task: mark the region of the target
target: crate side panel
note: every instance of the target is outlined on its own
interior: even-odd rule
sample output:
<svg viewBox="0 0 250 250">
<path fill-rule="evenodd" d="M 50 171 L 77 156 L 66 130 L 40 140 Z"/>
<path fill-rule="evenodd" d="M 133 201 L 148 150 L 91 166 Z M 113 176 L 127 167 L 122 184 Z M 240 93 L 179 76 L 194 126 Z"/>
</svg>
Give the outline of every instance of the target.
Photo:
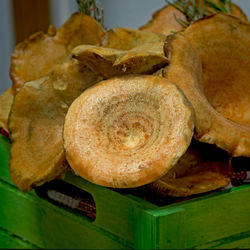
<svg viewBox="0 0 250 250">
<path fill-rule="evenodd" d="M 10 233 L 5 230 L 0 229 L 0 249 L 38 249 L 40 248 L 34 245 L 29 243 L 30 242 L 25 241 L 19 237 Z"/>
<path fill-rule="evenodd" d="M 147 210 L 140 208 L 136 210 L 135 233 L 135 248 L 138 249 L 186 249 L 186 243 L 185 239 L 179 238 L 179 235 L 182 235 L 185 227 L 181 224 L 176 224 L 179 222 L 185 223 L 185 210 L 181 208 L 176 208 L 171 210 L 167 212 L 167 216 L 156 216 L 156 210 Z M 162 230 L 166 228 L 168 230 Z"/>
<path fill-rule="evenodd" d="M 149 203 L 145 202 L 141 204 L 137 201 L 129 198 L 116 192 L 111 190 L 91 183 L 87 181 L 68 172 L 65 177 L 65 181 L 73 185 L 90 193 L 94 198 L 96 204 L 97 210 L 97 217 L 94 223 L 95 225 L 104 229 L 124 239 L 125 240 L 132 241 L 134 232 L 133 233 L 134 213 L 134 208 L 139 205 L 147 206 L 153 206 Z M 8 160 L 9 160 L 10 141 L 6 138 L 0 135 L 0 179 L 14 186 L 9 174 Z M 34 191 L 28 193 L 35 195 Z"/>
<path fill-rule="evenodd" d="M 187 236 L 186 237 L 188 242 L 187 245 L 189 247 L 211 241 L 233 236 L 233 235 L 243 233 L 249 231 L 250 227 L 250 194 L 249 189 L 242 189 L 237 192 L 230 192 L 223 195 L 201 201 L 193 206 L 188 206 L 185 208 L 187 212 L 186 217 Z"/>
<path fill-rule="evenodd" d="M 9 171 L 8 160 L 9 162 L 10 147 L 11 145 L 9 139 L 1 135 L 0 136 L 0 180 L 3 180 L 13 185 L 14 185 L 10 177 Z"/>
<path fill-rule="evenodd" d="M 156 231 L 156 227 L 154 218 L 152 215 L 141 208 L 137 208 L 135 214 L 134 233 L 135 231 L 134 237 L 134 241 L 135 249 L 156 249 L 157 238 Z"/>
<path fill-rule="evenodd" d="M 174 208 L 176 209 L 172 209 L 168 212 L 167 216 L 156 216 L 155 218 L 157 222 L 157 227 L 159 238 L 157 246 L 157 249 L 161 249 L 164 245 L 164 248 L 171 249 L 186 249 L 188 242 L 187 244 L 187 239 L 184 237 L 179 237 L 185 235 L 186 225 L 186 213 L 185 209 L 181 208 Z"/>
<path fill-rule="evenodd" d="M 248 237 L 248 238 L 236 240 L 236 241 L 229 242 L 229 243 L 217 246 L 213 248 L 210 249 L 250 249 L 250 237 Z"/>
<path fill-rule="evenodd" d="M 31 242 L 44 248 L 97 248 L 116 249 L 131 248 L 133 244 L 131 244 L 120 239 L 120 238 L 94 226 L 92 222 L 83 216 L 79 216 L 45 201 L 37 197 L 24 193 L 5 183 L 0 182 L 0 227 L 5 228 L 26 240 Z"/>
<path fill-rule="evenodd" d="M 250 249 L 250 231 L 247 232 L 238 234 L 225 238 L 211 242 L 207 243 L 207 244 L 202 246 L 203 249 Z M 200 248 L 199 246 L 198 249 Z"/>
<path fill-rule="evenodd" d="M 99 186 L 89 182 L 81 178 L 71 174 L 72 173 L 67 173 L 65 180 L 66 181 L 71 184 L 90 193 L 93 197 L 95 201 L 96 205 L 96 220 L 94 224 L 128 241 L 133 242 L 134 236 L 135 209 L 140 206 L 146 207 L 146 202 L 140 204 L 138 201 L 130 199 L 124 195 L 104 187 Z"/>
<path fill-rule="evenodd" d="M 247 186 L 241 189 L 219 195 L 208 197 L 192 202 L 179 204 L 175 206 L 170 207 L 156 211 L 153 211 L 153 215 L 159 217 L 160 223 L 159 232 L 160 230 L 159 247 L 162 248 L 176 248 L 175 244 L 173 240 L 183 241 L 183 248 L 201 248 L 208 243 L 243 233 L 248 232 L 250 228 L 250 188 Z M 185 211 L 180 217 L 176 217 L 170 216 L 172 210 L 174 210 L 179 207 Z M 169 241 L 169 232 L 176 232 L 175 235 L 170 237 L 171 241 Z"/>
</svg>

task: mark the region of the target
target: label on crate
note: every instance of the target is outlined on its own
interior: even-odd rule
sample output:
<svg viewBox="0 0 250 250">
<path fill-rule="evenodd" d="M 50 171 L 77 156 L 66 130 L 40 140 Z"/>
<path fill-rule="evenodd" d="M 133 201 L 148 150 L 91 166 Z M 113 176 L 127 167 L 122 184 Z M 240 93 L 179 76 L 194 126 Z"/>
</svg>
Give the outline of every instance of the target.
<svg viewBox="0 0 250 250">
<path fill-rule="evenodd" d="M 8 138 L 9 138 L 9 134 L 2 128 L 0 126 L 0 134 Z"/>
<path fill-rule="evenodd" d="M 250 184 L 250 171 L 240 171 L 238 172 L 233 172 L 231 179 L 231 182 L 223 189 L 229 189 L 233 187 L 242 185 L 243 184 Z"/>
</svg>

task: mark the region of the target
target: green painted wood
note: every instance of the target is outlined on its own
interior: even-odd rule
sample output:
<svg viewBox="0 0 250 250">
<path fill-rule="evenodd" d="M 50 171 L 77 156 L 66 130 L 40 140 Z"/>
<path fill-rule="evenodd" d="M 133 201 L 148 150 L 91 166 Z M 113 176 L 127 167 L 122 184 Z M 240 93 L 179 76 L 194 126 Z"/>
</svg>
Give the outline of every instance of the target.
<svg viewBox="0 0 250 250">
<path fill-rule="evenodd" d="M 135 227 L 134 241 L 134 245 L 135 249 L 156 249 L 156 244 L 158 239 L 156 227 L 156 221 L 154 217 L 150 213 L 146 211 L 142 208 L 137 208 L 136 211 L 136 218 L 134 229 Z"/>
<path fill-rule="evenodd" d="M 66 175 L 65 181 L 73 185 L 90 193 L 94 199 L 96 204 L 96 219 L 94 223 L 100 227 L 129 241 L 133 242 L 134 238 L 134 234 L 135 210 L 136 207 L 140 207 L 157 208 L 157 206 L 143 200 L 142 199 L 138 200 L 131 199 L 126 196 L 111 190 L 107 188 L 101 187 L 84 180 L 68 172 Z"/>
<path fill-rule="evenodd" d="M 185 227 L 183 227 L 185 216 L 185 210 L 177 207 L 170 210 L 166 210 L 164 214 L 159 216 L 157 210 L 147 210 L 143 209 L 137 210 L 136 232 L 135 239 L 135 248 L 138 249 L 185 249 L 186 241 L 182 237 L 180 241 L 179 236 L 183 235 L 183 230 L 185 230 Z"/>
<path fill-rule="evenodd" d="M 71 248 L 112 249 L 123 249 L 132 248 L 133 244 L 122 239 L 96 226 L 88 219 L 83 216 L 73 213 L 39 198 L 29 194 L 21 192 L 14 187 L 6 183 L 0 182 L 0 227 L 4 228 L 25 239 L 26 239 L 43 248 Z"/>
<path fill-rule="evenodd" d="M 154 210 L 149 210 L 146 212 L 152 216 L 148 219 L 154 227 L 151 230 L 151 235 L 157 235 L 155 247 L 157 249 L 191 249 L 195 248 L 202 249 L 207 249 L 217 244 L 225 239 L 230 239 L 233 241 L 241 240 L 240 235 L 244 234 L 250 230 L 250 189 L 249 185 L 245 185 L 231 191 L 223 192 L 219 195 L 210 195 L 205 198 L 181 203 L 166 207 Z M 140 248 L 140 245 L 136 244 L 137 248 Z M 139 235 L 142 237 L 143 232 Z M 247 242 L 246 238 L 243 242 Z"/>
<path fill-rule="evenodd" d="M 0 227 L 0 249 L 38 249 L 40 248 L 28 242 L 17 236 L 12 234 L 12 233 L 5 230 L 2 230 Z"/>
<path fill-rule="evenodd" d="M 207 243 L 206 244 L 204 247 L 211 249 L 249 249 L 250 247 L 250 231 L 248 231 L 248 232 L 236 234 L 225 238 L 220 239 L 216 241 Z"/>
<path fill-rule="evenodd" d="M 238 240 L 230 242 L 226 244 L 220 245 L 210 249 L 250 249 L 250 238 L 248 235 L 248 238 Z"/>
<path fill-rule="evenodd" d="M 1 135 L 0 136 L 0 180 L 3 180 L 14 185 L 10 177 L 8 164 L 9 158 L 10 147 L 11 145 L 9 139 Z"/>
<path fill-rule="evenodd" d="M 134 232 L 133 228 L 134 218 L 134 208 L 137 206 L 147 206 L 152 208 L 156 208 L 158 207 L 150 203 L 139 198 L 135 199 L 128 195 L 122 195 L 110 189 L 95 185 L 81 178 L 74 175 L 70 172 L 66 172 L 65 181 L 90 193 L 93 197 L 96 203 L 97 215 L 96 219 L 94 223 L 97 226 L 104 229 L 109 232 L 118 236 L 126 241 L 133 242 L 133 238 Z M 11 180 L 9 176 L 9 171 L 8 164 L 10 144 L 8 140 L 4 137 L 0 137 L 0 150 L 1 154 L 0 156 L 1 162 L 0 178 L 6 182 L 14 185 Z M 30 192 L 29 195 L 34 195 L 34 192 Z"/>
</svg>

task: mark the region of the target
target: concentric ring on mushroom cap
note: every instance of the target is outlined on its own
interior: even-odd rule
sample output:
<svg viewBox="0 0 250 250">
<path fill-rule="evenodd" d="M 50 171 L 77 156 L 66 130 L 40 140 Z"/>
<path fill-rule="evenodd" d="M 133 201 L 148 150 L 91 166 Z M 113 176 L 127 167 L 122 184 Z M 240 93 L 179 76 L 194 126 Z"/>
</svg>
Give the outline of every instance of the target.
<svg viewBox="0 0 250 250">
<path fill-rule="evenodd" d="M 117 188 L 127 188 L 140 186 L 152 182 L 166 173 L 177 161 L 186 150 L 190 143 L 193 134 L 194 118 L 193 108 L 181 91 L 167 80 L 158 76 L 135 75 L 117 77 L 104 81 L 86 91 L 72 103 L 66 116 L 64 128 L 64 145 L 67 159 L 71 167 L 83 178 L 100 185 Z"/>
<path fill-rule="evenodd" d="M 165 53 L 170 60 L 170 64 L 166 67 L 165 76 L 171 81 L 181 88 L 193 105 L 196 112 L 196 123 L 195 138 L 203 142 L 214 144 L 229 152 L 232 156 L 250 156 L 250 90 L 249 86 L 250 72 L 250 24 L 242 21 L 235 17 L 223 14 L 218 14 L 200 20 L 192 24 L 183 32 L 175 36 L 169 36 L 165 44 Z"/>
<path fill-rule="evenodd" d="M 35 186 L 40 185 L 55 178 L 63 173 L 66 167 L 66 162 L 63 147 L 63 143 L 62 132 L 65 116 L 69 106 L 86 88 L 96 83 L 98 79 L 97 75 L 81 64 L 74 59 L 69 62 L 56 66 L 49 75 L 38 80 L 26 83 L 17 94 L 14 99 L 9 119 L 9 126 L 11 143 L 10 158 L 9 164 L 11 177 L 13 181 L 19 189 L 27 191 L 31 190 Z"/>
</svg>

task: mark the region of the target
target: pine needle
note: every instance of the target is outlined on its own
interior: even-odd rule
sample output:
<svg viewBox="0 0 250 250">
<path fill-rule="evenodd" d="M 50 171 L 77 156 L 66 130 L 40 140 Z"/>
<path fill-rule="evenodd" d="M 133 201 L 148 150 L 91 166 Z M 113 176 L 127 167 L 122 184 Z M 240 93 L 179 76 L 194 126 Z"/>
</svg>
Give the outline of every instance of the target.
<svg viewBox="0 0 250 250">
<path fill-rule="evenodd" d="M 79 11 L 94 18 L 95 20 L 101 24 L 104 29 L 104 12 L 102 7 L 99 1 L 97 0 L 76 0 L 76 1 L 78 5 Z"/>
<path fill-rule="evenodd" d="M 187 22 L 185 22 L 179 18 L 175 17 L 176 21 L 181 24 L 184 28 L 186 28 L 192 23 L 202 18 L 212 14 L 214 13 L 221 12 L 231 14 L 232 12 L 232 0 L 219 0 L 218 4 L 215 3 L 210 0 L 175 0 L 169 1 L 171 0 L 165 0 L 166 2 L 167 3 L 175 8 L 185 15 Z M 204 6 L 202 6 L 202 2 L 204 2 Z"/>
</svg>

